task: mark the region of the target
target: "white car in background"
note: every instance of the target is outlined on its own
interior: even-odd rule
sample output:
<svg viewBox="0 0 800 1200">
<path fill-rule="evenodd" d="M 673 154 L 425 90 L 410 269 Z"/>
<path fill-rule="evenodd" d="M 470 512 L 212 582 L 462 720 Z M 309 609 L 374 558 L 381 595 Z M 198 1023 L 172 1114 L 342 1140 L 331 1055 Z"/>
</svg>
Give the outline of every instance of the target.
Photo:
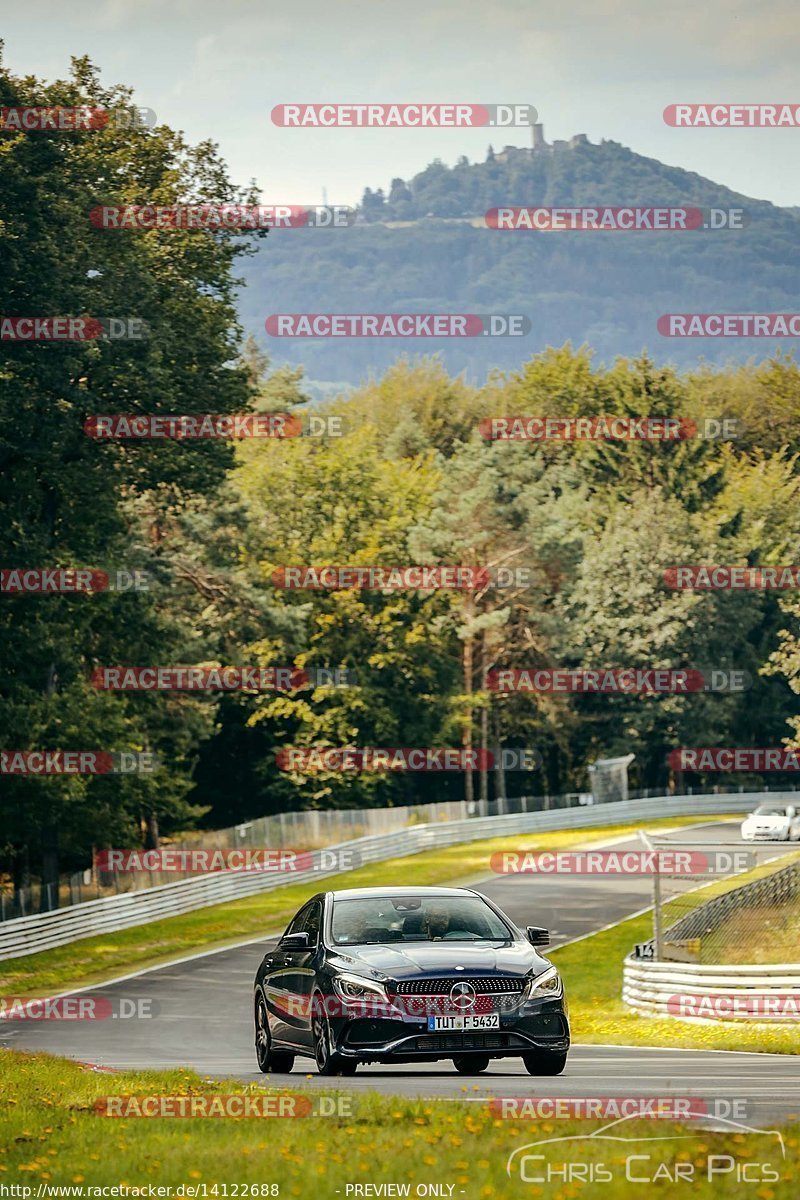
<svg viewBox="0 0 800 1200">
<path fill-rule="evenodd" d="M 785 806 L 768 804 L 760 806 L 744 820 L 741 826 L 742 839 L 750 841 L 800 841 L 800 813 L 794 805 Z"/>
</svg>

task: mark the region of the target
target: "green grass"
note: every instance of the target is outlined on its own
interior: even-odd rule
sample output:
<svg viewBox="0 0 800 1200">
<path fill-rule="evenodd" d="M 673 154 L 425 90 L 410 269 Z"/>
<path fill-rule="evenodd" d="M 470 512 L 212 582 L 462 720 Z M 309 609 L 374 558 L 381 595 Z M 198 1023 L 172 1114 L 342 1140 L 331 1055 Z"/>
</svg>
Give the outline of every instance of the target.
<svg viewBox="0 0 800 1200">
<path fill-rule="evenodd" d="M 624 1006 L 621 997 L 622 961 L 638 942 L 648 941 L 653 933 L 652 913 L 622 921 L 608 930 L 552 952 L 549 957 L 557 964 L 566 982 L 573 1041 L 580 1043 L 683 1047 L 696 1049 L 739 1050 L 800 1054 L 800 1040 L 796 1026 L 745 1025 L 739 1022 L 728 1025 L 685 1023 L 674 1019 L 643 1016 Z M 665 923 L 716 896 L 777 869 L 775 863 L 763 865 L 733 881 L 721 880 L 679 898 L 680 911 L 670 915 L 670 904 L 665 907 Z"/>
<path fill-rule="evenodd" d="M 800 943 L 800 913 L 795 905 L 786 904 L 738 910 L 716 931 L 713 938 L 704 939 L 704 950 L 707 942 L 712 942 L 715 961 L 730 963 L 768 964 L 797 962 Z"/>
<path fill-rule="evenodd" d="M 625 1180 L 625 1157 L 632 1154 L 652 1154 L 650 1172 L 662 1161 L 672 1173 L 676 1162 L 694 1165 L 695 1180 L 691 1185 L 653 1184 L 653 1193 L 664 1198 L 686 1193 L 699 1200 L 744 1194 L 744 1186 L 729 1178 L 707 1181 L 708 1156 L 730 1154 L 737 1162 L 770 1163 L 780 1177 L 766 1187 L 749 1186 L 746 1193 L 762 1200 L 794 1200 L 797 1194 L 798 1126 L 782 1126 L 787 1158 L 783 1159 L 775 1136 L 734 1132 L 719 1133 L 660 1119 L 625 1123 L 626 1139 L 690 1135 L 684 1140 L 577 1143 L 536 1149 L 555 1165 L 566 1161 L 603 1162 L 614 1180 L 595 1186 L 556 1182 L 538 1187 L 506 1175 L 508 1154 L 535 1140 L 589 1134 L 606 1121 L 500 1119 L 482 1102 L 427 1101 L 369 1094 L 345 1095 L 351 1110 L 333 1117 L 212 1119 L 185 1118 L 111 1119 L 97 1115 L 95 1104 L 106 1095 L 281 1094 L 276 1090 L 222 1081 L 208 1082 L 187 1071 L 140 1072 L 100 1075 L 60 1059 L 0 1051 L 3 1084 L 0 1101 L 0 1184 L 29 1187 L 34 1198 L 39 1185 L 91 1187 L 98 1186 L 167 1187 L 206 1185 L 211 1200 L 214 1186 L 227 1186 L 279 1183 L 279 1196 L 345 1200 L 346 1184 L 410 1183 L 412 1197 L 417 1183 L 453 1185 L 452 1197 L 479 1200 L 522 1195 L 567 1200 L 580 1195 L 634 1198 L 642 1188 Z M 538 1094 L 548 1094 L 546 1078 Z M 637 1175 L 646 1165 L 637 1160 Z"/>
<path fill-rule="evenodd" d="M 366 866 L 350 872 L 302 884 L 289 884 L 273 891 L 117 932 L 84 939 L 50 951 L 0 962 L 0 992 L 37 997 L 69 988 L 96 984 L 115 975 L 170 961 L 192 951 L 219 947 L 252 937 L 267 936 L 283 928 L 302 903 L 321 889 L 381 885 L 393 879 L 419 886 L 462 882 L 490 872 L 489 859 L 493 852 L 512 849 L 560 849 L 633 833 L 642 826 L 629 824 L 482 840 Z M 687 817 L 648 822 L 647 828 L 694 824 L 707 818 Z"/>
</svg>

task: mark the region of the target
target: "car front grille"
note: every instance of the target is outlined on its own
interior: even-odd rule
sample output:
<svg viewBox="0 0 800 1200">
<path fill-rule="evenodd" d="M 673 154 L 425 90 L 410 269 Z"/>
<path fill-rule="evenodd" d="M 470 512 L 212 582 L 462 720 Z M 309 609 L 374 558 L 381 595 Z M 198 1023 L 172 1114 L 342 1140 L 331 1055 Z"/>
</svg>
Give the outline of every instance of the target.
<svg viewBox="0 0 800 1200">
<path fill-rule="evenodd" d="M 470 983 L 478 994 L 521 993 L 526 981 L 520 977 L 504 977 L 500 976 L 476 977 L 462 975 L 448 978 L 427 978 L 398 981 L 396 989 L 397 995 L 448 995 L 456 983 Z"/>
</svg>

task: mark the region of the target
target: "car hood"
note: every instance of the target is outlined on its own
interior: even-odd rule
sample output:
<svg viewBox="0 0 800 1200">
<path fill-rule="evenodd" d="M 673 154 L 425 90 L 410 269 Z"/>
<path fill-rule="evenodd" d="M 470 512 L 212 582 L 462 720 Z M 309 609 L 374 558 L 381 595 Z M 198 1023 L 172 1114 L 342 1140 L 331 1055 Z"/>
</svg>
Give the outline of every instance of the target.
<svg viewBox="0 0 800 1200">
<path fill-rule="evenodd" d="M 748 826 L 752 825 L 760 827 L 779 828 L 789 824 L 790 819 L 786 816 L 759 816 L 751 815 L 742 823 Z"/>
<path fill-rule="evenodd" d="M 367 945 L 333 951 L 332 961 L 343 969 L 379 973 L 398 980 L 426 975 L 431 976 L 457 974 L 467 978 L 471 975 L 498 974 L 526 976 L 532 969 L 537 973 L 547 968 L 548 962 L 527 943 L 515 942 L 492 942 L 480 944 L 440 941 L 419 943 Z"/>
</svg>

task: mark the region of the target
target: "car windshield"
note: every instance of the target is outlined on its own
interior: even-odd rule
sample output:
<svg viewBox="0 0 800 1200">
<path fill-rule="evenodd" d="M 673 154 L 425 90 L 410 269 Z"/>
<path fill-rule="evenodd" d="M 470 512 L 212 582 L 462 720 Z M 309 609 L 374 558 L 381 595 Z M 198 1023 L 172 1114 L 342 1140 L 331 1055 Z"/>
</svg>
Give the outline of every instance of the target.
<svg viewBox="0 0 800 1200">
<path fill-rule="evenodd" d="M 512 931 L 481 897 L 475 896 L 415 896 L 411 894 L 335 900 L 333 905 L 332 934 L 334 944 L 399 943 L 442 940 L 455 941 L 506 941 L 513 937 Z"/>
<path fill-rule="evenodd" d="M 783 817 L 786 815 L 785 810 L 778 808 L 767 806 L 760 806 L 755 811 L 753 815 L 758 816 L 772 816 Z"/>
</svg>

